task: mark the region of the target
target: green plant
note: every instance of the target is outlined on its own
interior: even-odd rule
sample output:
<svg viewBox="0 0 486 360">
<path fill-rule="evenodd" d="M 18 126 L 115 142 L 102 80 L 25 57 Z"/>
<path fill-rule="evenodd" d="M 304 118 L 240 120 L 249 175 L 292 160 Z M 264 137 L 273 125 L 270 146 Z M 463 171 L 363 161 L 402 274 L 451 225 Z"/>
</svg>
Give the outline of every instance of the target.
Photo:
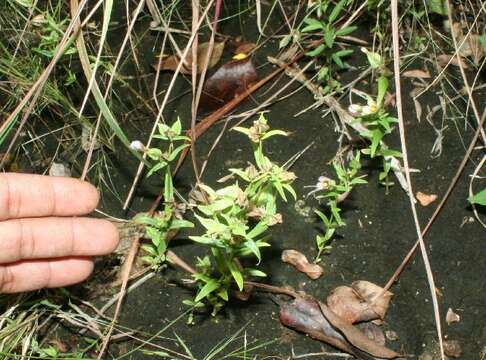
<svg viewBox="0 0 486 360">
<path fill-rule="evenodd" d="M 389 173 L 391 169 L 391 157 L 401 157 L 401 152 L 396 150 L 391 149 L 383 142 L 383 138 L 393 130 L 393 124 L 399 122 L 396 118 L 388 114 L 384 108 L 384 98 L 389 85 L 388 79 L 383 75 L 377 79 L 378 88 L 378 92 L 376 100 L 372 99 L 369 95 L 365 94 L 363 96 L 367 101 L 367 105 L 363 106 L 356 104 L 350 106 L 349 111 L 355 116 L 355 120 L 363 125 L 363 129 L 359 134 L 369 140 L 369 146 L 361 150 L 363 154 L 368 155 L 370 158 L 381 157 L 383 161 L 383 167 L 379 174 L 379 183 L 388 188 L 394 183 L 389 179 Z"/>
<path fill-rule="evenodd" d="M 322 221 L 325 228 L 324 234 L 318 234 L 316 237 L 316 243 L 318 251 L 314 262 L 321 262 L 321 256 L 323 252 L 330 250 L 330 243 L 334 236 L 336 229 L 345 225 L 340 214 L 341 212 L 339 205 L 349 194 L 355 185 L 368 183 L 363 179 L 364 175 L 358 177 L 358 173 L 361 167 L 360 160 L 360 153 L 357 152 L 347 168 L 337 160 L 334 160 L 332 164 L 337 180 L 330 179 L 324 176 L 319 177 L 318 182 L 315 186 L 315 189 L 310 193 L 316 193 L 315 197 L 320 200 L 325 199 L 329 211 L 328 215 L 318 210 L 315 211 Z"/>
<path fill-rule="evenodd" d="M 270 246 L 268 242 L 269 236 L 265 234 L 268 228 L 282 221 L 281 215 L 277 213 L 277 200 L 278 196 L 287 201 L 286 193 L 290 193 L 295 199 L 296 195 L 291 185 L 296 176 L 274 163 L 264 155 L 263 142 L 274 135 L 288 135 L 282 130 L 270 130 L 266 119 L 262 116 L 249 128 L 238 127 L 234 129 L 247 135 L 253 145 L 253 153 L 256 165 L 251 165 L 245 169 L 230 169 L 231 173 L 242 179 L 247 184 L 242 188 L 238 182 L 217 190 L 203 184 L 199 184 L 200 194 L 196 217 L 205 230 L 203 236 L 189 236 L 193 241 L 209 247 L 215 264 L 215 268 L 208 256 L 198 260 L 197 268 L 198 272 L 194 276 L 199 289 L 194 301 L 186 301 L 186 304 L 193 306 L 206 299 L 213 307 L 213 315 L 228 301 L 230 289 L 234 283 L 239 291 L 244 291 L 244 282 L 247 277 L 263 277 L 267 275 L 257 268 L 247 265 L 249 258 L 256 258 L 258 266 L 262 259 L 260 248 Z"/>
<path fill-rule="evenodd" d="M 140 215 L 135 218 L 135 222 L 145 225 L 146 236 L 151 240 L 151 245 L 143 245 L 142 248 L 149 254 L 143 258 L 157 270 L 165 261 L 165 255 L 167 248 L 167 242 L 179 229 L 193 227 L 192 223 L 183 219 L 175 201 L 174 194 L 174 188 L 172 179 L 171 164 L 183 149 L 189 146 L 186 142 L 190 140 L 188 137 L 181 135 L 182 128 L 180 119 L 177 119 L 171 127 L 165 124 L 160 124 L 158 128 L 158 133 L 154 137 L 168 143 L 167 147 L 164 152 L 158 148 L 146 148 L 139 142 L 132 142 L 132 149 L 143 151 L 147 157 L 156 162 L 149 171 L 147 177 L 151 176 L 163 170 L 164 186 L 164 209 L 152 217 L 145 214 Z"/>
<path fill-rule="evenodd" d="M 336 45 L 336 41 L 338 37 L 348 35 L 356 30 L 357 26 L 349 26 L 338 29 L 336 22 L 344 7 L 350 1 L 346 0 L 341 0 L 333 7 L 328 16 L 325 16 L 321 19 L 318 18 L 329 10 L 330 1 L 320 1 L 315 7 L 318 19 L 307 16 L 304 20 L 305 26 L 301 29 L 301 33 L 310 33 L 323 37 L 322 42 L 312 50 L 307 52 L 306 55 L 323 59 L 323 63 L 318 72 L 317 77 L 324 85 L 323 90 L 326 94 L 332 91 L 340 91 L 340 82 L 335 79 L 334 73 L 338 70 L 344 68 L 343 58 L 352 54 L 354 50 L 348 49 L 339 49 Z M 337 70 L 334 69 L 337 65 Z"/>
</svg>

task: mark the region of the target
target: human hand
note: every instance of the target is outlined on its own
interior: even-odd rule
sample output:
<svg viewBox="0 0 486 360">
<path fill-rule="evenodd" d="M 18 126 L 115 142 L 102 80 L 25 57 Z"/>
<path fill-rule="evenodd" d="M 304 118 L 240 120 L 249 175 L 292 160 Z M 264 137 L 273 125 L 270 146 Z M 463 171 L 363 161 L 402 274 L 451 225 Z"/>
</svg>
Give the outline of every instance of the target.
<svg viewBox="0 0 486 360">
<path fill-rule="evenodd" d="M 5 173 L 0 175 L 0 293 L 12 293 L 45 288 L 61 287 L 80 282 L 88 277 L 93 268 L 92 256 L 104 255 L 113 251 L 118 243 L 118 234 L 115 226 L 107 220 L 82 217 L 74 217 L 91 213 L 96 207 L 100 198 L 97 191 L 92 185 L 73 178 L 53 177 L 34 175 Z"/>
</svg>

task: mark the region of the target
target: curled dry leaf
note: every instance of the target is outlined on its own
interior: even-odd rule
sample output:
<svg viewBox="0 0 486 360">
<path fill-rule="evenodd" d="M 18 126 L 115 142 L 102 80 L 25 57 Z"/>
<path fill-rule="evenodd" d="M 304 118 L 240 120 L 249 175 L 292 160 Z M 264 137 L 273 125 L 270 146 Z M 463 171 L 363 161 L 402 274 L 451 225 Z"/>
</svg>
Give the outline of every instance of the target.
<svg viewBox="0 0 486 360">
<path fill-rule="evenodd" d="M 209 61 L 208 65 L 208 69 L 214 67 L 219 61 L 222 55 L 224 49 L 225 43 L 223 42 L 215 42 Z M 166 70 L 175 71 L 177 68 L 181 60 L 178 54 L 176 54 L 163 59 L 160 65 L 160 70 Z M 197 58 L 198 66 L 197 66 L 199 74 L 203 69 L 209 49 L 209 42 L 204 42 L 206 43 L 201 43 L 198 47 Z M 183 64 L 180 71 L 183 74 L 192 74 L 192 54 L 190 51 L 187 55 L 186 60 Z M 152 66 L 157 71 L 158 69 L 158 62 Z"/>
<path fill-rule="evenodd" d="M 448 325 L 449 325 L 455 322 L 459 322 L 460 320 L 460 316 L 456 313 L 450 308 L 449 308 L 446 315 L 446 321 Z"/>
<path fill-rule="evenodd" d="M 375 284 L 368 281 L 361 280 L 353 282 L 351 286 L 369 305 L 374 312 L 378 315 L 380 319 L 384 318 L 389 305 L 390 300 L 394 293 L 387 291 L 383 293 L 383 288 Z"/>
<path fill-rule="evenodd" d="M 295 267 L 299 271 L 304 273 L 310 278 L 315 280 L 322 276 L 323 272 L 323 268 L 317 264 L 313 264 L 309 262 L 305 256 L 301 253 L 295 250 L 284 250 L 281 257 L 282 261 L 291 265 Z"/>
<path fill-rule="evenodd" d="M 204 85 L 200 101 L 200 106 L 205 110 L 213 110 L 221 107 L 233 99 L 238 95 L 245 92 L 250 85 L 257 79 L 257 75 L 256 70 L 250 58 L 245 58 L 241 60 L 232 60 L 221 66 L 212 76 L 208 78 Z"/>
<path fill-rule="evenodd" d="M 419 191 L 418 193 L 417 191 L 416 197 L 420 204 L 425 207 L 429 205 L 437 199 L 437 195 L 435 194 L 426 194 Z"/>
<path fill-rule="evenodd" d="M 374 310 L 370 308 L 368 303 L 353 289 L 347 286 L 339 286 L 332 291 L 326 300 L 329 308 L 331 310 L 337 315 L 347 322 L 351 324 L 358 322 L 374 320 L 375 319 L 379 319 L 379 317 Z"/>
<path fill-rule="evenodd" d="M 427 70 L 414 69 L 412 70 L 408 70 L 402 73 L 402 76 L 410 78 L 428 79 L 431 77 L 429 71 Z"/>
</svg>

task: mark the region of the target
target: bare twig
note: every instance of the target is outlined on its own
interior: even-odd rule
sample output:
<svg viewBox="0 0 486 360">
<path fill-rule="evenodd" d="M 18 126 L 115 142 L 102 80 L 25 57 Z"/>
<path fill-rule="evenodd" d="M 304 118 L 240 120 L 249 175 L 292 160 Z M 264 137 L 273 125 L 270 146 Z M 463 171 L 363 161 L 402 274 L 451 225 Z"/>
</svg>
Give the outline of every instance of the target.
<svg viewBox="0 0 486 360">
<path fill-rule="evenodd" d="M 433 304 L 437 332 L 442 360 L 445 360 L 442 335 L 442 331 L 439 308 L 436 291 L 435 283 L 431 267 L 426 248 L 424 243 L 418 218 L 414 199 L 409 166 L 405 132 L 405 128 L 402 104 L 401 92 L 400 69 L 399 33 L 398 0 L 392 0 L 391 4 L 392 22 L 392 31 L 394 74 L 395 82 L 397 114 L 399 122 L 400 138 L 402 150 L 404 167 L 406 179 L 408 186 L 408 194 L 412 213 L 415 225 L 421 251 L 426 271 Z"/>
</svg>

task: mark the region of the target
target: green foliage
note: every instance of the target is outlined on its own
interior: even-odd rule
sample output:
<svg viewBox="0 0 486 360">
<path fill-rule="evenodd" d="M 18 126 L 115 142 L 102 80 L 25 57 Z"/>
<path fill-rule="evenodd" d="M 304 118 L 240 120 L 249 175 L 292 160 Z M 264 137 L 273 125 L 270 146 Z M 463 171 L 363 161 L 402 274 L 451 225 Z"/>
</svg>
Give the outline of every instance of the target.
<svg viewBox="0 0 486 360">
<path fill-rule="evenodd" d="M 144 214 L 140 215 L 135 218 L 136 222 L 145 226 L 146 235 L 151 241 L 151 245 L 143 245 L 142 248 L 149 254 L 143 258 L 155 268 L 153 269 L 158 269 L 165 261 L 165 255 L 167 248 L 167 240 L 180 229 L 193 227 L 192 223 L 183 219 L 178 209 L 174 197 L 174 189 L 170 164 L 177 159 L 178 154 L 185 148 L 189 146 L 186 142 L 190 140 L 188 137 L 181 135 L 182 127 L 180 119 L 177 119 L 171 127 L 165 124 L 160 124 L 158 130 L 158 134 L 154 135 L 154 138 L 160 139 L 167 143 L 166 149 L 162 150 L 158 148 L 144 148 L 143 150 L 149 159 L 155 162 L 149 171 L 147 177 L 163 171 L 164 187 L 164 208 L 162 212 L 156 214 L 152 217 Z"/>
<path fill-rule="evenodd" d="M 318 200 L 322 199 L 326 200 L 326 204 L 329 211 L 327 215 L 319 210 L 315 211 L 323 223 L 325 230 L 324 234 L 320 234 L 316 236 L 316 242 L 318 253 L 315 259 L 316 262 L 320 261 L 322 253 L 331 249 L 330 243 L 335 233 L 336 229 L 345 225 L 340 214 L 341 212 L 339 205 L 349 194 L 356 185 L 365 184 L 364 176 L 357 176 L 361 167 L 360 160 L 360 154 L 358 151 L 349 163 L 347 168 L 337 160 L 333 161 L 333 167 L 337 180 L 321 176 L 313 192 Z"/>
<path fill-rule="evenodd" d="M 389 85 L 388 79 L 382 75 L 377 79 L 378 87 L 378 93 L 375 101 L 367 95 L 367 106 L 352 105 L 349 110 L 356 116 L 355 120 L 363 124 L 365 129 L 359 134 L 369 140 L 370 145 L 366 148 L 362 150 L 362 153 L 369 156 L 370 158 L 381 157 L 383 162 L 383 168 L 379 175 L 379 183 L 387 187 L 394 185 L 389 179 L 389 173 L 391 169 L 391 157 L 401 157 L 401 152 L 388 148 L 382 140 L 387 135 L 391 133 L 393 129 L 393 124 L 398 122 L 398 119 L 389 115 L 385 110 L 383 105 L 386 92 Z"/>
<path fill-rule="evenodd" d="M 32 50 L 34 52 L 48 59 L 53 59 L 57 47 L 63 37 L 70 20 L 67 18 L 60 20 L 60 8 L 55 14 L 51 14 L 47 11 L 40 14 L 35 17 L 33 24 L 38 30 L 40 41 Z M 68 56 L 76 53 L 76 48 L 73 41 L 66 49 L 63 55 Z"/>
<path fill-rule="evenodd" d="M 313 35 L 322 36 L 322 40 L 319 45 L 305 54 L 308 56 L 323 59 L 323 64 L 318 72 L 317 77 L 323 84 L 323 89 L 324 93 L 328 93 L 332 91 L 340 91 L 340 82 L 334 79 L 334 74 L 336 71 L 344 68 L 343 59 L 354 52 L 350 49 L 343 49 L 336 46 L 337 37 L 349 35 L 356 30 L 357 26 L 349 26 L 338 29 L 337 24 L 338 18 L 344 7 L 350 1 L 346 0 L 341 0 L 331 9 L 329 1 L 321 1 L 316 5 L 317 19 L 307 16 L 304 20 L 304 25 L 299 32 L 304 33 L 310 33 Z M 320 20 L 321 14 L 328 14 L 328 16 L 324 16 Z"/>
<path fill-rule="evenodd" d="M 266 277 L 265 273 L 258 269 L 246 265 L 250 260 L 256 261 L 256 267 L 262 260 L 261 248 L 270 246 L 268 242 L 269 237 L 266 233 L 269 227 L 281 222 L 281 215 L 277 213 L 277 200 L 280 196 L 285 202 L 289 193 L 295 200 L 296 194 L 291 185 L 296 175 L 287 171 L 273 162 L 264 155 L 263 142 L 272 136 L 284 136 L 288 134 L 280 130 L 270 130 L 265 118 L 263 115 L 249 128 L 236 127 L 235 130 L 247 135 L 253 146 L 253 153 L 256 165 L 251 165 L 245 169 L 229 169 L 232 173 L 240 178 L 247 186 L 242 186 L 237 182 L 217 190 L 199 183 L 197 211 L 196 218 L 205 230 L 202 236 L 189 236 L 192 241 L 210 248 L 214 264 L 208 256 L 198 260 L 198 272 L 194 276 L 199 290 L 191 306 L 205 300 L 212 305 L 214 315 L 228 301 L 230 288 L 235 284 L 239 291 L 244 290 L 244 280 L 249 277 Z"/>
<path fill-rule="evenodd" d="M 484 206 L 486 206 L 486 188 L 484 189 L 470 197 L 469 197 L 468 201 L 472 204 L 476 204 Z"/>
</svg>

